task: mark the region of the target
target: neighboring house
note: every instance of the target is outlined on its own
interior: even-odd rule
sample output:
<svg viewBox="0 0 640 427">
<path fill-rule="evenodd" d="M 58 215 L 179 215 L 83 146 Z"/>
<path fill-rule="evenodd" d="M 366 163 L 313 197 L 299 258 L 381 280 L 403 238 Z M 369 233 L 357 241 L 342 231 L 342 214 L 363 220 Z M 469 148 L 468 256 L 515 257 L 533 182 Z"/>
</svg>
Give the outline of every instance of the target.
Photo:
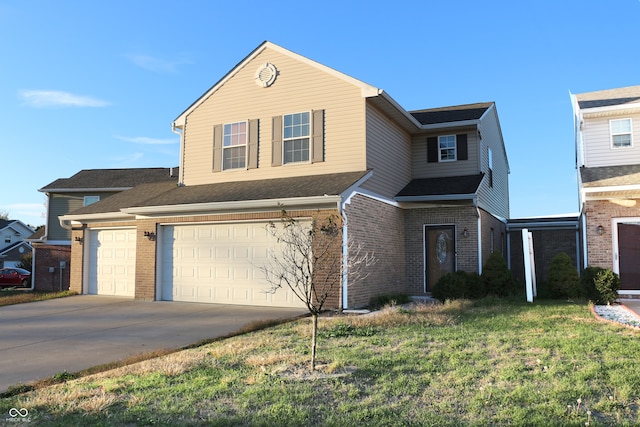
<svg viewBox="0 0 640 427">
<path fill-rule="evenodd" d="M 31 245 L 24 240 L 34 233 L 35 230 L 18 220 L 0 219 L 0 267 L 13 267 L 19 264 L 23 256 L 31 253 L 32 249 Z"/>
<path fill-rule="evenodd" d="M 59 216 L 106 199 L 115 194 L 149 182 L 169 182 L 175 186 L 177 182 L 177 168 L 134 168 L 130 169 L 105 169 L 83 170 L 68 178 L 57 179 L 39 190 L 47 195 L 47 217 L 45 227 L 28 239 L 34 247 L 32 284 L 37 290 L 69 289 L 69 273 L 72 241 L 70 227 L 66 227 L 58 220 Z"/>
<path fill-rule="evenodd" d="M 353 254 L 351 242 L 374 254 L 377 261 L 363 282 L 351 285 L 346 274 L 331 305 L 346 308 L 366 306 L 375 295 L 403 292 L 417 296 L 426 296 L 436 280 L 450 270 L 478 271 L 493 250 L 505 251 L 505 224 L 509 214 L 508 183 L 509 168 L 495 104 L 491 102 L 408 112 L 384 91 L 273 44 L 265 41 L 175 119 L 172 129 L 181 135 L 179 187 L 157 183 L 141 185 L 60 217 L 61 222 L 72 229 L 72 248 L 71 289 L 82 293 L 120 295 L 144 299 L 283 306 L 302 306 L 286 288 L 269 295 L 260 269 L 268 251 L 278 245 L 266 231 L 268 222 L 280 219 L 281 206 L 300 220 L 335 215 L 342 219 L 342 250 L 332 255 L 346 267 Z"/>
<path fill-rule="evenodd" d="M 597 266 L 610 269 L 619 274 L 622 282 L 620 294 L 640 295 L 640 247 L 639 243 L 640 234 L 640 86 L 630 87 L 571 95 L 574 112 L 579 192 L 585 247 L 584 266 Z"/>
</svg>

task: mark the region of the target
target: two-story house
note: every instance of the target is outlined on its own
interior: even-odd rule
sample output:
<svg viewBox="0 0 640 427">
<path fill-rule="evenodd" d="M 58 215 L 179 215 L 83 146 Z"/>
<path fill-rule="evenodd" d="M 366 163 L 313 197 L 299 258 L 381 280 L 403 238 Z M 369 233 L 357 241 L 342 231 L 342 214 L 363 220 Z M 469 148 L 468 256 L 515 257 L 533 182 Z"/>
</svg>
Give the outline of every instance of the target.
<svg viewBox="0 0 640 427">
<path fill-rule="evenodd" d="M 619 274 L 622 282 L 621 295 L 640 295 L 640 246 L 637 242 L 640 238 L 640 86 L 628 87 L 571 95 L 574 114 L 576 157 L 579 185 L 579 202 L 581 207 L 584 248 L 584 266 L 597 266 L 610 269 Z"/>
<path fill-rule="evenodd" d="M 34 233 L 33 229 L 19 220 L 0 219 L 0 267 L 13 267 L 19 264 L 24 256 L 32 252 L 32 248 L 29 242 L 24 240 Z"/>
<path fill-rule="evenodd" d="M 71 288 L 82 293 L 125 295 L 140 299 L 190 301 L 255 305 L 302 306 L 287 288 L 267 294 L 261 271 L 267 252 L 279 244 L 265 231 L 269 221 L 279 220 L 282 205 L 291 216 L 304 219 L 334 215 L 341 219 L 342 250 L 334 255 L 346 270 L 355 244 L 377 258 L 364 282 L 352 284 L 345 273 L 332 305 L 347 308 L 364 306 L 376 295 L 401 292 L 426 296 L 434 282 L 446 272 L 460 269 L 479 272 L 492 250 L 505 250 L 505 220 L 509 215 L 508 188 L 508 162 L 494 102 L 408 112 L 384 91 L 269 42 L 263 42 L 175 119 L 171 127 L 181 137 L 179 185 L 145 184 L 60 217 L 61 222 L 73 230 Z"/>
<path fill-rule="evenodd" d="M 45 227 L 27 239 L 34 247 L 33 258 L 32 285 L 35 289 L 46 290 L 69 289 L 69 273 L 71 254 L 71 229 L 60 223 L 59 216 L 100 201 L 120 192 L 128 190 L 138 185 L 151 182 L 168 182 L 177 185 L 177 168 L 130 168 L 128 169 L 93 169 L 83 170 L 68 178 L 58 179 L 37 190 L 47 195 L 47 210 Z"/>
</svg>

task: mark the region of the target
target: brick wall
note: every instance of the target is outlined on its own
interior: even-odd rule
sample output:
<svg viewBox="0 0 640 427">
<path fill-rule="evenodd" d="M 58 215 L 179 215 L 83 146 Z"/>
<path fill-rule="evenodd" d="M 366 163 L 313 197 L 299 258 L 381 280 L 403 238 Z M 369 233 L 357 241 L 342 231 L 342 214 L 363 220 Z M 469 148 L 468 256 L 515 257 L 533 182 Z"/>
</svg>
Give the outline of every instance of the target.
<svg viewBox="0 0 640 427">
<path fill-rule="evenodd" d="M 609 200 L 587 201 L 584 207 L 584 213 L 586 217 L 587 259 L 589 265 L 612 269 L 613 267 L 613 241 L 612 218 L 640 217 L 640 199 L 630 199 L 622 201 Z M 597 231 L 598 226 L 602 226 L 603 230 L 602 236 Z"/>
<path fill-rule="evenodd" d="M 478 215 L 475 207 L 470 206 L 462 207 L 438 207 L 418 209 L 406 209 L 405 214 L 405 223 L 406 283 L 409 294 L 417 296 L 425 295 L 424 288 L 425 273 L 424 256 L 424 225 L 455 225 L 455 244 L 457 255 L 456 261 L 457 269 L 472 272 L 478 272 L 478 247 L 477 242 L 478 236 L 477 223 Z M 466 228 L 467 236 L 462 235 Z"/>
<path fill-rule="evenodd" d="M 50 245 L 38 243 L 34 243 L 35 255 L 32 276 L 35 290 L 51 291 L 66 290 L 70 288 L 71 245 Z M 60 262 L 65 262 L 65 268 L 60 270 Z M 50 272 L 50 267 L 54 267 L 54 271 Z"/>
<path fill-rule="evenodd" d="M 502 253 L 505 260 L 507 259 L 506 252 L 506 224 L 480 208 L 481 221 L 482 243 L 482 265 L 484 266 L 492 252 L 497 251 Z"/>
<path fill-rule="evenodd" d="M 136 243 L 135 299 L 147 300 L 152 301 L 156 299 L 156 245 L 157 237 L 149 238 L 144 235 L 145 232 L 158 233 L 157 224 L 157 220 L 153 219 L 147 219 L 137 221 Z"/>
<path fill-rule="evenodd" d="M 358 283 L 350 284 L 348 288 L 348 304 L 349 308 L 361 307 L 369 304 L 372 297 L 379 295 L 398 293 L 409 293 L 405 280 L 404 214 L 401 209 L 362 195 L 356 195 L 346 207 L 348 235 L 351 256 L 355 251 L 357 246 L 361 244 L 361 252 L 373 253 L 376 261 L 366 272 L 367 276 Z"/>
</svg>

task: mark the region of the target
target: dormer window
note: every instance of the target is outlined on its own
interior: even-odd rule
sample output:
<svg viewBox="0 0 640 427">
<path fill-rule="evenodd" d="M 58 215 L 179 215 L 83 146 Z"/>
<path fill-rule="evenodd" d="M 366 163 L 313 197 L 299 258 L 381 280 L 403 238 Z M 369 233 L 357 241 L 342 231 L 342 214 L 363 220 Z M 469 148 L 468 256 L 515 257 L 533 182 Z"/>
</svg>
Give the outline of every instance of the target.
<svg viewBox="0 0 640 427">
<path fill-rule="evenodd" d="M 456 150 L 456 135 L 446 135 L 444 136 L 439 136 L 438 142 L 439 146 L 439 162 L 454 161 L 457 159 Z"/>
<path fill-rule="evenodd" d="M 624 119 L 610 120 L 610 124 L 611 140 L 612 148 L 632 147 L 632 125 L 631 118 Z"/>
</svg>

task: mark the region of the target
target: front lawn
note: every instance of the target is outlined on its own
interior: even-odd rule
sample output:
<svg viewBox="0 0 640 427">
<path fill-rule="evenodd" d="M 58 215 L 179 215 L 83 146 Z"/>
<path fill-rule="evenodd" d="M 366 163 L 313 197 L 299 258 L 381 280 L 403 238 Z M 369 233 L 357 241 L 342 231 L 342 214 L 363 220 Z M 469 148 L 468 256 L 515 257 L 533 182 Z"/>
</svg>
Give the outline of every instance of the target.
<svg viewBox="0 0 640 427">
<path fill-rule="evenodd" d="M 141 425 L 238 425 L 263 426 L 452 425 L 640 425 L 640 335 L 636 331 L 595 320 L 586 304 L 563 302 L 537 302 L 533 304 L 486 299 L 475 303 L 458 301 L 442 306 L 426 306 L 413 310 L 385 310 L 377 316 L 322 318 L 318 356 L 323 369 L 311 375 L 307 371 L 310 330 L 309 318 L 240 336 L 1 400 L 0 412 L 6 414 L 13 408 L 28 410 L 28 419 L 36 424 L 57 426 L 80 425 L 128 426 Z"/>
<path fill-rule="evenodd" d="M 31 291 L 19 288 L 7 288 L 3 289 L 0 289 L 0 307 L 3 306 L 38 301 L 64 297 L 77 294 L 75 292 L 67 291 L 58 292 L 36 291 Z"/>
</svg>

